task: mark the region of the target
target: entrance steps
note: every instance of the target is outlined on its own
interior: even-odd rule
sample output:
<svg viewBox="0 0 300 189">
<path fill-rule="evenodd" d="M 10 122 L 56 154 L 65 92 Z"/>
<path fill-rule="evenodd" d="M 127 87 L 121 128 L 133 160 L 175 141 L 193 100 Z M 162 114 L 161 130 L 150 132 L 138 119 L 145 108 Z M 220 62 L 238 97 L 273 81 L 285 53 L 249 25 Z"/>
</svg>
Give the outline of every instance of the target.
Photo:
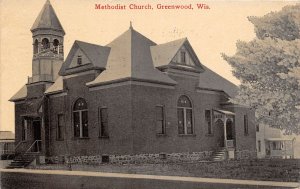
<svg viewBox="0 0 300 189">
<path fill-rule="evenodd" d="M 9 169 L 19 168 L 23 168 L 27 166 L 35 159 L 38 154 L 39 156 L 39 153 L 29 152 L 25 152 L 27 153 L 17 155 L 14 159 L 6 168 Z"/>
<path fill-rule="evenodd" d="M 219 150 L 218 150 L 213 153 L 212 160 L 213 161 L 217 162 L 218 161 L 223 161 L 227 159 L 227 153 L 226 149 L 221 149 Z"/>
</svg>

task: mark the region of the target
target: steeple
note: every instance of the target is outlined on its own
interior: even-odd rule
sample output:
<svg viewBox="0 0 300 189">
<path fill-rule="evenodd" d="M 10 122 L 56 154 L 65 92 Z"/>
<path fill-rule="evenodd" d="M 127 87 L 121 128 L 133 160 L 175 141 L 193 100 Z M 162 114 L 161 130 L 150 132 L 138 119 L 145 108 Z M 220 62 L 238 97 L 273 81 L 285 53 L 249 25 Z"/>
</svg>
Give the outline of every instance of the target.
<svg viewBox="0 0 300 189">
<path fill-rule="evenodd" d="M 64 38 L 65 32 L 51 4 L 49 0 L 47 0 L 35 21 L 31 29 L 33 41 L 33 49 L 32 72 L 32 77 L 28 78 L 28 83 L 45 82 L 53 82 L 58 76 L 58 72 L 61 66 L 64 59 L 64 54 L 63 48 Z"/>
<path fill-rule="evenodd" d="M 31 29 L 32 33 L 33 32 L 40 29 L 48 29 L 53 30 L 60 31 L 64 34 L 65 34 L 64 30 L 53 8 L 49 0 L 47 0 L 38 16 L 35 21 Z"/>
</svg>

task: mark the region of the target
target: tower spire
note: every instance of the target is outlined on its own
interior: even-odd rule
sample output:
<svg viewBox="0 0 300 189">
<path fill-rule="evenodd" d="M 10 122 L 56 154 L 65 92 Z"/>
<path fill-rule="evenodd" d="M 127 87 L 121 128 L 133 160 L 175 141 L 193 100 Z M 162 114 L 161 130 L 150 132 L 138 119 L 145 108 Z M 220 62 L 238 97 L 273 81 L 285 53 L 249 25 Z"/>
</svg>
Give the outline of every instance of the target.
<svg viewBox="0 0 300 189">
<path fill-rule="evenodd" d="M 46 1 L 43 7 L 35 21 L 31 29 L 32 33 L 33 32 L 40 29 L 47 29 L 59 31 L 65 33 L 63 28 L 52 6 L 50 2 L 50 0 L 46 0 Z"/>
<path fill-rule="evenodd" d="M 131 29 L 133 29 L 132 22 L 133 21 L 130 21 L 130 25 L 129 29 L 133 30 Z"/>
<path fill-rule="evenodd" d="M 46 0 L 44 5 L 38 16 L 35 21 L 31 29 L 33 42 L 33 48 L 32 71 L 32 77 L 27 82 L 31 83 L 43 81 L 48 81 L 53 82 L 58 76 L 58 71 L 60 68 L 64 59 L 64 38 L 65 32 L 50 2 L 50 0 Z"/>
</svg>

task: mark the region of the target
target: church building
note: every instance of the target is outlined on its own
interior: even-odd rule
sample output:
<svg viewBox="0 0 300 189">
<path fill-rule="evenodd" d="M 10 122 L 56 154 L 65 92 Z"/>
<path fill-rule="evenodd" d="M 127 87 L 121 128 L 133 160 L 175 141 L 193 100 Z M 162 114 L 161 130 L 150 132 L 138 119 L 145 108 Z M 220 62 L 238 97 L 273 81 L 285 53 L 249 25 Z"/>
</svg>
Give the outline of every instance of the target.
<svg viewBox="0 0 300 189">
<path fill-rule="evenodd" d="M 81 41 L 75 41 L 70 51 L 64 60 L 64 40 L 65 32 L 49 0 L 47 0 L 31 29 L 33 43 L 32 76 L 27 79 L 26 84 L 9 100 L 15 103 L 15 130 L 16 150 L 19 154 L 34 153 L 49 159 L 62 156 L 72 157 L 74 161 L 79 157 L 100 157 L 104 161 L 117 161 L 118 157 L 128 157 L 137 158 L 142 154 L 153 157 L 171 158 L 176 156 L 202 159 L 205 155 L 212 156 L 218 152 L 224 152 L 221 158 L 245 158 L 256 154 L 256 137 L 254 111 L 244 106 L 232 104 L 228 100 L 237 93 L 238 87 L 206 67 L 200 61 L 187 38 L 180 39 L 166 43 L 158 44 L 137 31 L 130 25 L 129 29 L 105 45 L 93 44 Z"/>
</svg>

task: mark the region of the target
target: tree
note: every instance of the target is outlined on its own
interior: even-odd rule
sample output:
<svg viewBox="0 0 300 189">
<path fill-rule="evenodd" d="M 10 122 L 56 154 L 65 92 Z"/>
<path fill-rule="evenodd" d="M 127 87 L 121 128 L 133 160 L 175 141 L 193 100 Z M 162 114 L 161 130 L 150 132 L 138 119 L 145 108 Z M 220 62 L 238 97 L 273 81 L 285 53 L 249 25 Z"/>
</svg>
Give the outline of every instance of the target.
<svg viewBox="0 0 300 189">
<path fill-rule="evenodd" d="M 222 55 L 225 60 L 233 67 L 233 73 L 241 82 L 239 93 L 236 97 L 232 99 L 232 102 L 240 104 L 248 105 L 256 110 L 256 116 L 258 123 L 268 124 L 269 126 L 283 130 L 288 134 L 294 133 L 300 135 L 300 4 L 292 6 L 287 6 L 278 12 L 272 12 L 262 17 L 248 17 L 249 21 L 254 25 L 256 38 L 249 42 L 237 41 L 237 53 L 232 56 Z"/>
</svg>

